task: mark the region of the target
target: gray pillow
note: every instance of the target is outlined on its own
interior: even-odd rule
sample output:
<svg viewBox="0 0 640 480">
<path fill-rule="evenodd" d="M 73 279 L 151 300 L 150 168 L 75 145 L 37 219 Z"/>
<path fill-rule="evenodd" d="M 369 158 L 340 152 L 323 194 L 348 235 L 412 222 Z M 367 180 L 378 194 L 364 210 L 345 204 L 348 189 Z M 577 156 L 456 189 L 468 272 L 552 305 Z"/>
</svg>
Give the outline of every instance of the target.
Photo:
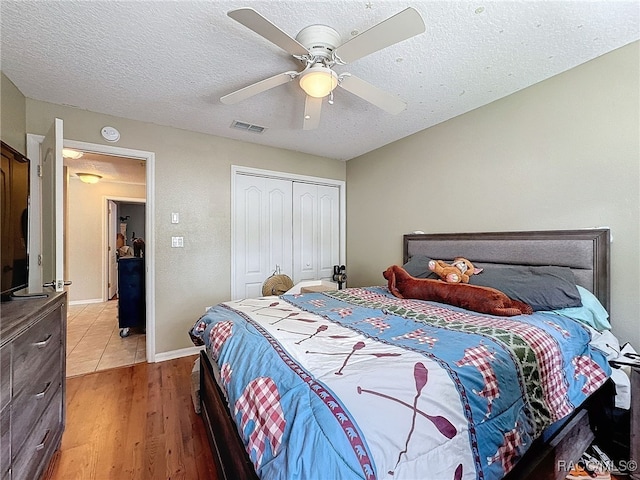
<svg viewBox="0 0 640 480">
<path fill-rule="evenodd" d="M 513 299 L 522 301 L 530 305 L 534 311 L 558 309 L 572 307 L 578 307 L 582 305 L 580 295 L 576 285 L 573 273 L 569 268 L 556 266 L 520 266 L 488 264 L 479 264 L 474 264 L 474 266 L 485 269 L 480 274 L 471 276 L 469 283 L 473 285 L 487 286 L 501 291 Z"/>
<path fill-rule="evenodd" d="M 433 272 L 429 269 L 428 264 L 431 258 L 424 255 L 415 255 L 410 258 L 408 262 L 403 265 L 403 268 L 412 276 L 418 278 L 427 278 L 438 279 L 439 277 Z"/>
<path fill-rule="evenodd" d="M 485 263 L 477 263 L 472 261 L 475 267 L 483 268 L 483 272 L 479 274 L 470 276 L 469 284 L 490 287 L 501 291 L 514 300 L 519 300 L 530 305 L 534 311 L 547 310 L 554 310 L 571 307 L 578 307 L 582 306 L 581 298 L 576 285 L 573 273 L 569 268 L 556 266 L 532 266 Z M 431 278 L 435 279 L 440 278 L 427 267 L 431 258 L 425 255 L 414 255 L 403 267 L 409 274 L 417 278 Z M 444 259 L 448 264 L 452 261 Z"/>
</svg>

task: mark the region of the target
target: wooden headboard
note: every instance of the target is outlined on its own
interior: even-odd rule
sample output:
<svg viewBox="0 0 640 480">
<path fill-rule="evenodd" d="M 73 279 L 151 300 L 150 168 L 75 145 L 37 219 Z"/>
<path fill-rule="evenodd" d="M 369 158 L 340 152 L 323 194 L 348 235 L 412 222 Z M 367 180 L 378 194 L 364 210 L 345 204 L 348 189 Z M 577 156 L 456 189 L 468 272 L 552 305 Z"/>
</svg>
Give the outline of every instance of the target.
<svg viewBox="0 0 640 480">
<path fill-rule="evenodd" d="M 610 312 L 610 281 L 609 277 L 610 233 L 609 229 L 586 229 L 578 230 L 536 231 L 435 234 L 404 234 L 403 258 L 405 264 L 413 255 L 425 255 L 435 259 L 451 260 L 457 256 L 462 256 L 476 263 L 490 263 L 516 265 L 552 265 L 568 267 L 573 271 L 577 284 L 593 292 L 605 308 Z"/>
</svg>

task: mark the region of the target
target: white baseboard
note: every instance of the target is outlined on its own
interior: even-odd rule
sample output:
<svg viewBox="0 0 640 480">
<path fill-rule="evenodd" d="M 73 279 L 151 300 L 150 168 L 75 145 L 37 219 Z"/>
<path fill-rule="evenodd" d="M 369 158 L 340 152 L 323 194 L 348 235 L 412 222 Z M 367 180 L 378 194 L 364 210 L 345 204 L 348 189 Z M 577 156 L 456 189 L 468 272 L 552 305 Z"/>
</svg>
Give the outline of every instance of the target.
<svg viewBox="0 0 640 480">
<path fill-rule="evenodd" d="M 203 350 L 205 346 L 195 347 L 191 347 L 160 353 L 156 353 L 154 361 L 157 362 L 165 361 L 188 356 L 199 354 L 201 350 Z"/>
<path fill-rule="evenodd" d="M 103 303 L 103 299 L 102 298 L 98 298 L 98 299 L 75 300 L 71 301 L 68 302 L 68 305 L 81 305 L 86 304 Z"/>
</svg>

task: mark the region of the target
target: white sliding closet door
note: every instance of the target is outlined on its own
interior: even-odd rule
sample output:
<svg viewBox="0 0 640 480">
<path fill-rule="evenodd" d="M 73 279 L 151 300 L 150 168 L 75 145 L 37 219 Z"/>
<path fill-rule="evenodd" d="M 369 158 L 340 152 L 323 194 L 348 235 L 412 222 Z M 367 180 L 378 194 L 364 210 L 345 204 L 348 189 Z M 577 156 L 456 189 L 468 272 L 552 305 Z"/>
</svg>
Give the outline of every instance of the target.
<svg viewBox="0 0 640 480">
<path fill-rule="evenodd" d="M 293 277 L 294 283 L 304 280 L 331 279 L 333 272 L 333 265 L 339 264 L 340 260 L 339 242 L 340 238 L 339 225 L 340 227 L 339 187 L 293 182 Z"/>
<path fill-rule="evenodd" d="M 262 297 L 262 283 L 279 267 L 281 272 L 292 277 L 292 260 L 291 256 L 292 246 L 292 181 L 245 175 L 236 175 L 235 182 L 234 207 L 235 212 L 233 236 L 234 248 L 234 266 L 235 280 L 234 299 Z"/>
</svg>

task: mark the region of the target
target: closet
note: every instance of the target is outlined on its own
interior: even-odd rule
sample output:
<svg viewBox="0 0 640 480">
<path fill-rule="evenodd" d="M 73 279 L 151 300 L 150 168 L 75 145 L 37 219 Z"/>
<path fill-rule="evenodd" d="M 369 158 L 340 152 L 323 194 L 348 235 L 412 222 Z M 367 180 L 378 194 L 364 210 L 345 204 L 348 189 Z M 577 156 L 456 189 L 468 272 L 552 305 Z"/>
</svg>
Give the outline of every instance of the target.
<svg viewBox="0 0 640 480">
<path fill-rule="evenodd" d="M 232 219 L 232 297 L 236 299 L 262 297 L 262 283 L 276 271 L 290 276 L 295 284 L 303 280 L 331 279 L 333 265 L 341 263 L 341 226 L 343 183 L 327 180 L 325 184 L 322 179 L 279 178 L 274 176 L 256 175 L 236 172 L 233 176 Z"/>
</svg>

